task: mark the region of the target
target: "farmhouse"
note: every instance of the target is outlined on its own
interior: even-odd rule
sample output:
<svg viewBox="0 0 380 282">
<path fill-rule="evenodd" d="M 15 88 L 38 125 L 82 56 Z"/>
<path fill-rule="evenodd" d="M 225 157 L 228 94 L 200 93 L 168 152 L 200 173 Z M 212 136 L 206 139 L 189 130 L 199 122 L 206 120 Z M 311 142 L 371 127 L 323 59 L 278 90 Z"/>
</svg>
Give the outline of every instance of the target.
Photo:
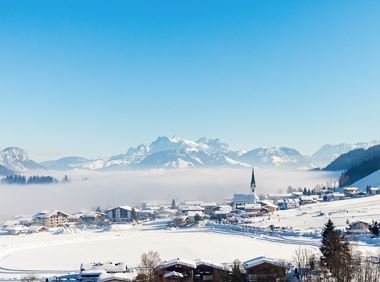
<svg viewBox="0 0 380 282">
<path fill-rule="evenodd" d="M 161 279 L 166 279 L 163 281 L 169 281 L 181 279 L 183 281 L 192 281 L 195 272 L 197 268 L 197 264 L 193 261 L 187 260 L 177 258 L 177 259 L 168 260 L 161 263 L 155 268 L 157 276 Z"/>
<path fill-rule="evenodd" d="M 355 221 L 349 222 L 349 229 L 347 230 L 347 234 L 352 235 L 366 235 L 370 233 L 369 229 L 370 227 L 370 223 L 360 220 Z"/>
<path fill-rule="evenodd" d="M 231 272 L 231 268 L 227 267 L 222 264 L 217 263 L 204 260 L 197 260 L 196 263 L 196 270 L 194 276 L 194 281 L 221 281 L 224 277 L 228 277 L 230 272 Z"/>
<path fill-rule="evenodd" d="M 288 268 L 284 262 L 271 259 L 263 257 L 258 257 L 248 261 L 243 264 L 246 272 L 247 277 L 247 281 L 252 282 L 258 282 L 264 281 L 269 282 L 286 281 Z"/>
</svg>

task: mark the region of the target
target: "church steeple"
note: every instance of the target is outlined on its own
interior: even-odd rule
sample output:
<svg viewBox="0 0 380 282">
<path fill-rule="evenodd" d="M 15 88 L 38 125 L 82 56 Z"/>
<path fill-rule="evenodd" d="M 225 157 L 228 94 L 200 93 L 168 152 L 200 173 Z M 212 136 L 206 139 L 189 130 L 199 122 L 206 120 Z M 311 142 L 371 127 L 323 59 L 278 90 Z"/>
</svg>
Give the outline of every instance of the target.
<svg viewBox="0 0 380 282">
<path fill-rule="evenodd" d="M 254 168 L 252 168 L 252 172 L 251 183 L 251 187 L 252 193 L 255 193 L 256 185 L 254 170 Z"/>
</svg>

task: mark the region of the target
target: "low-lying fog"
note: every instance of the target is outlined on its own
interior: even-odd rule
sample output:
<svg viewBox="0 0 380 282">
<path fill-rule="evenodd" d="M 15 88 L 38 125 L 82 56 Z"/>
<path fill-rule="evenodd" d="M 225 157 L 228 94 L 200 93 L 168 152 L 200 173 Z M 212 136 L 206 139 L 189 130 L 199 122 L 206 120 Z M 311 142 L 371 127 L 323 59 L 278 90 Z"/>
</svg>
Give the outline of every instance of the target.
<svg viewBox="0 0 380 282">
<path fill-rule="evenodd" d="M 72 181 L 67 184 L 39 185 L 0 185 L 0 219 L 8 218 L 19 215 L 33 214 L 41 210 L 60 210 L 72 212 L 93 208 L 97 206 L 104 208 L 125 204 L 132 205 L 137 204 L 142 201 L 169 200 L 173 198 L 180 200 L 195 200 L 218 201 L 232 197 L 234 193 L 250 193 L 251 169 L 237 169 L 225 168 L 223 169 L 192 169 L 135 171 L 111 172 L 71 171 L 66 173 Z M 286 192 L 287 186 L 300 187 L 313 187 L 317 184 L 323 184 L 327 181 L 335 181 L 338 175 L 326 172 L 271 169 L 256 169 L 257 194 Z M 62 179 L 65 172 L 49 172 L 48 174 Z"/>
</svg>

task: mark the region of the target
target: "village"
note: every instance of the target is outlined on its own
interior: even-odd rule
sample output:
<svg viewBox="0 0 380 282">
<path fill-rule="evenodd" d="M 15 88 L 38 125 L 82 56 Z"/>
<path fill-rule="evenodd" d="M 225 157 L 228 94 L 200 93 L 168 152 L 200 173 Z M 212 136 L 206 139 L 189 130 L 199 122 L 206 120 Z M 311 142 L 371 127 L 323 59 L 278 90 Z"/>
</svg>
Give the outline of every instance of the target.
<svg viewBox="0 0 380 282">
<path fill-rule="evenodd" d="M 334 187 L 322 187 L 318 190 L 300 189 L 284 194 L 269 194 L 260 199 L 256 192 L 256 180 L 253 168 L 250 185 L 251 193 L 245 194 L 234 194 L 231 199 L 220 202 L 211 202 L 188 200 L 179 203 L 175 200 L 159 202 L 143 202 L 139 206 L 133 207 L 126 205 L 122 205 L 103 210 L 99 207 L 94 210 L 89 210 L 70 214 L 63 211 L 41 211 L 29 217 L 19 217 L 13 220 L 8 220 L 0 226 L 0 235 L 8 235 L 29 234 L 39 232 L 47 232 L 58 233 L 70 230 L 97 230 L 101 229 L 106 231 L 116 224 L 142 224 L 153 221 L 160 220 L 167 222 L 167 227 L 182 228 L 198 227 L 207 225 L 220 228 L 232 227 L 236 230 L 259 232 L 288 231 L 295 232 L 296 230 L 290 225 L 286 227 L 280 227 L 273 224 L 266 226 L 258 226 L 258 222 L 264 222 L 268 219 L 274 218 L 278 212 L 291 209 L 298 210 L 302 207 L 320 203 L 368 197 L 380 194 L 380 187 L 367 187 L 366 193 L 355 187 L 338 188 Z M 371 235 L 371 230 L 377 219 L 373 217 L 372 221 L 358 219 L 354 220 L 347 220 L 347 227 L 341 230 L 351 235 Z"/>
</svg>

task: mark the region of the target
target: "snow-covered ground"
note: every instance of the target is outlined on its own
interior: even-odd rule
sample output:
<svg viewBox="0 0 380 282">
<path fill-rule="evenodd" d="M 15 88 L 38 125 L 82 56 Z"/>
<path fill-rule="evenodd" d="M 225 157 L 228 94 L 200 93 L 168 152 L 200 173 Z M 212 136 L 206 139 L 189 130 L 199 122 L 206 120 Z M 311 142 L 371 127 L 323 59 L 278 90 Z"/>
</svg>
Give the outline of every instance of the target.
<svg viewBox="0 0 380 282">
<path fill-rule="evenodd" d="M 129 266 L 135 266 L 139 264 L 141 254 L 150 250 L 155 250 L 159 252 L 162 259 L 168 259 L 182 257 L 189 259 L 203 258 L 219 262 L 231 262 L 236 259 L 246 260 L 263 255 L 276 258 L 291 259 L 295 251 L 300 245 L 300 241 L 295 242 L 289 241 L 276 242 L 266 238 L 254 238 L 242 235 L 213 231 L 206 228 L 178 230 L 164 229 L 156 226 L 152 228 L 138 226 L 134 227 L 126 226 L 118 226 L 111 232 L 84 232 L 54 235 L 47 233 L 41 233 L 29 235 L 9 236 L 0 236 L 0 268 L 42 271 L 65 270 L 78 270 L 81 262 L 108 261 L 126 261 Z M 304 240 L 303 247 L 316 250 L 314 241 Z"/>
<path fill-rule="evenodd" d="M 347 220 L 355 220 L 359 219 L 369 221 L 380 221 L 380 195 L 367 197 L 330 202 L 323 202 L 315 204 L 300 206 L 300 208 L 281 211 L 276 212 L 267 217 L 258 218 L 254 225 L 261 227 L 267 227 L 272 224 L 276 226 L 285 227 L 292 227 L 296 229 L 304 231 L 311 230 L 320 230 L 330 217 L 337 227 L 345 227 Z"/>
</svg>

